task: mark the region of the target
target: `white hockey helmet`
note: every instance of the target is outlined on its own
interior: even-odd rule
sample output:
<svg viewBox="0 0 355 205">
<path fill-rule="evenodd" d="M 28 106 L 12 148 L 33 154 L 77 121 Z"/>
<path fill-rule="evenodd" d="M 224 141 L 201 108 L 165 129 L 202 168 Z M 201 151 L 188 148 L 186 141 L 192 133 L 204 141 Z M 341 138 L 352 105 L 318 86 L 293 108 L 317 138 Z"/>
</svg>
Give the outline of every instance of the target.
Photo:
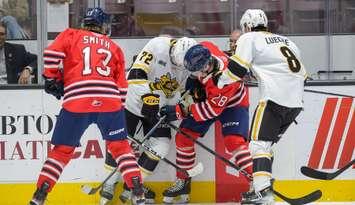
<svg viewBox="0 0 355 205">
<path fill-rule="evenodd" d="M 265 27 L 267 27 L 268 23 L 267 17 L 263 10 L 259 9 L 247 9 L 242 16 L 240 21 L 240 25 L 242 29 L 242 30 L 244 34 L 247 30 L 247 28 L 250 29 L 260 26 Z"/>
<path fill-rule="evenodd" d="M 184 63 L 184 59 L 185 55 L 188 50 L 188 49 L 197 44 L 197 43 L 194 39 L 186 37 L 181 37 L 183 38 L 179 38 L 173 46 L 171 50 L 171 59 L 172 63 L 179 67 L 183 67 Z"/>
</svg>

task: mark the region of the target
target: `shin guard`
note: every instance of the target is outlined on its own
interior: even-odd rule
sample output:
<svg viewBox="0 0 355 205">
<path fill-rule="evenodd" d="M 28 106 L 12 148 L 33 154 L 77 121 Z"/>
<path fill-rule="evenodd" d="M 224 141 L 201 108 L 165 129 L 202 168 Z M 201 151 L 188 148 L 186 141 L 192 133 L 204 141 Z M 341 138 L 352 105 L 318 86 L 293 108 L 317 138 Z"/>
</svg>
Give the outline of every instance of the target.
<svg viewBox="0 0 355 205">
<path fill-rule="evenodd" d="M 142 181 L 141 173 L 134 154 L 133 153 L 130 145 L 128 141 L 129 140 L 118 140 L 116 141 L 106 141 L 106 143 L 108 150 L 116 161 L 119 172 L 120 171 L 124 181 L 130 189 L 131 188 L 133 187 L 132 181 L 132 178 L 138 178 L 140 181 L 140 183 L 144 183 Z"/>
<path fill-rule="evenodd" d="M 176 163 L 181 169 L 186 170 L 192 169 L 195 163 L 196 157 L 196 155 L 194 145 L 195 143 L 191 140 L 180 133 L 177 133 L 176 136 L 175 140 L 176 144 Z M 182 128 L 181 130 L 188 134 L 195 139 L 196 139 L 201 135 L 188 129 Z M 176 176 L 180 179 L 186 179 L 186 174 L 182 173 L 181 171 L 177 171 Z"/>
<path fill-rule="evenodd" d="M 72 157 L 75 149 L 75 147 L 63 145 L 55 145 L 53 149 L 48 153 L 48 157 L 44 164 L 39 176 L 37 184 L 37 187 L 40 188 L 44 182 L 46 182 L 50 185 L 47 191 L 50 192 L 58 180 L 65 166 L 68 164 Z"/>
<path fill-rule="evenodd" d="M 247 172 L 251 175 L 252 175 L 253 167 L 251 154 L 248 148 L 248 144 L 242 136 L 234 135 L 228 135 L 224 137 L 225 148 L 226 146 L 227 151 L 231 153 L 235 162 L 236 165 Z"/>
</svg>

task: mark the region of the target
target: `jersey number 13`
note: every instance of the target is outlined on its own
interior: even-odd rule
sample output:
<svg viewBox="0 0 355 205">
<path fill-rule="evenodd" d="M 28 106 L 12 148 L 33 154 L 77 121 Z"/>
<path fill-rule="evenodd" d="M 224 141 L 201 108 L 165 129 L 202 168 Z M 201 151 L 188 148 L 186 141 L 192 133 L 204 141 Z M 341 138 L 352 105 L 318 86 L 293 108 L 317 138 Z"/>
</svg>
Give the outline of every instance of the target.
<svg viewBox="0 0 355 205">
<path fill-rule="evenodd" d="M 96 50 L 96 53 L 101 55 L 105 55 L 105 57 L 103 61 L 102 60 L 103 67 L 97 66 L 96 69 L 99 74 L 103 76 L 109 76 L 110 74 L 111 68 L 108 66 L 107 66 L 110 60 L 111 60 L 112 54 L 110 51 L 102 48 L 100 48 Z M 83 75 L 90 75 L 92 72 L 92 68 L 90 64 L 91 54 L 91 48 L 89 47 L 85 47 L 82 52 L 83 52 L 84 58 L 84 68 L 82 72 Z"/>
</svg>

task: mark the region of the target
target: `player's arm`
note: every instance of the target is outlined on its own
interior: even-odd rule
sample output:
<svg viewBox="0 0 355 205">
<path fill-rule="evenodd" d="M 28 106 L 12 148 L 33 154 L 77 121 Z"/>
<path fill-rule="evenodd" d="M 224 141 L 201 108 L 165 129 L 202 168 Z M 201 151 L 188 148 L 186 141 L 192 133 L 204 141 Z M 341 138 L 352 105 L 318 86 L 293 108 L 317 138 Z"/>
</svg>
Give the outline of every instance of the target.
<svg viewBox="0 0 355 205">
<path fill-rule="evenodd" d="M 187 91 L 177 105 L 169 105 L 165 106 L 160 110 L 160 114 L 167 116 L 168 120 L 172 121 L 181 119 L 191 116 L 197 121 L 204 121 L 215 118 L 220 115 L 227 105 L 231 97 L 233 97 L 235 93 L 236 88 L 231 85 L 227 85 L 221 89 L 213 88 L 214 90 L 208 92 L 208 96 L 204 91 L 200 93 L 200 96 L 194 96 L 197 94 L 191 90 Z"/>
<path fill-rule="evenodd" d="M 115 76 L 116 83 L 118 87 L 119 93 L 120 91 L 119 95 L 122 103 L 122 106 L 125 106 L 126 97 L 127 93 L 128 83 L 126 77 L 125 70 L 125 66 L 124 55 L 122 51 L 119 47 L 117 47 L 117 51 L 115 52 L 117 56 L 118 61 L 117 64 L 118 71 L 116 75 Z"/>
<path fill-rule="evenodd" d="M 250 35 L 242 35 L 238 40 L 235 54 L 229 58 L 228 67 L 223 72 L 220 78 L 218 83 L 218 87 L 221 88 L 225 85 L 230 84 L 237 81 L 241 81 L 246 74 L 249 73 L 249 70 L 251 66 L 251 62 L 253 58 L 253 53 L 254 51 L 253 46 L 253 42 Z"/>
<path fill-rule="evenodd" d="M 61 70 L 59 66 L 66 57 L 66 48 L 68 39 L 71 39 L 71 31 L 72 30 L 68 29 L 63 32 L 59 34 L 52 44 L 49 45 L 44 51 L 43 58 L 44 56 L 44 67 L 43 76 L 45 80 L 45 91 L 50 94 L 54 95 L 59 100 L 64 94 L 63 75 Z"/>
<path fill-rule="evenodd" d="M 153 64 L 155 63 L 156 57 L 153 51 L 155 47 L 154 43 L 151 40 L 142 50 L 137 56 L 134 62 L 131 67 L 127 77 L 129 90 L 132 90 L 136 95 L 141 96 L 142 104 L 141 114 L 151 120 L 155 120 L 157 115 L 159 111 L 159 107 L 160 95 L 154 94 L 152 89 L 150 85 L 152 82 L 148 80 L 148 75 L 151 73 Z"/>
<path fill-rule="evenodd" d="M 204 121 L 215 118 L 216 117 L 220 115 L 226 107 L 230 99 L 234 96 L 236 88 L 232 85 L 228 85 L 226 86 L 225 86 L 221 89 L 213 88 L 213 90 L 209 92 L 208 93 L 207 98 L 205 98 L 205 100 L 191 104 L 189 108 L 189 112 L 193 118 L 197 121 Z"/>
</svg>

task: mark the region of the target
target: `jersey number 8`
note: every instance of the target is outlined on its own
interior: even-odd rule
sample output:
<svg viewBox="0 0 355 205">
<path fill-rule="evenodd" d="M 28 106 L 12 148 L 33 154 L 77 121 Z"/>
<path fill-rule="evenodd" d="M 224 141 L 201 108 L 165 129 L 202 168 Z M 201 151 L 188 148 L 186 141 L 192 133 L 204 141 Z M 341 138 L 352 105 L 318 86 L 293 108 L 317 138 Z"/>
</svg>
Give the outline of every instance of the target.
<svg viewBox="0 0 355 205">
<path fill-rule="evenodd" d="M 301 65 L 299 61 L 292 51 L 287 47 L 286 46 L 282 46 L 280 49 L 281 53 L 286 57 L 288 64 L 289 67 L 291 71 L 295 73 L 300 71 L 301 67 Z"/>
</svg>

